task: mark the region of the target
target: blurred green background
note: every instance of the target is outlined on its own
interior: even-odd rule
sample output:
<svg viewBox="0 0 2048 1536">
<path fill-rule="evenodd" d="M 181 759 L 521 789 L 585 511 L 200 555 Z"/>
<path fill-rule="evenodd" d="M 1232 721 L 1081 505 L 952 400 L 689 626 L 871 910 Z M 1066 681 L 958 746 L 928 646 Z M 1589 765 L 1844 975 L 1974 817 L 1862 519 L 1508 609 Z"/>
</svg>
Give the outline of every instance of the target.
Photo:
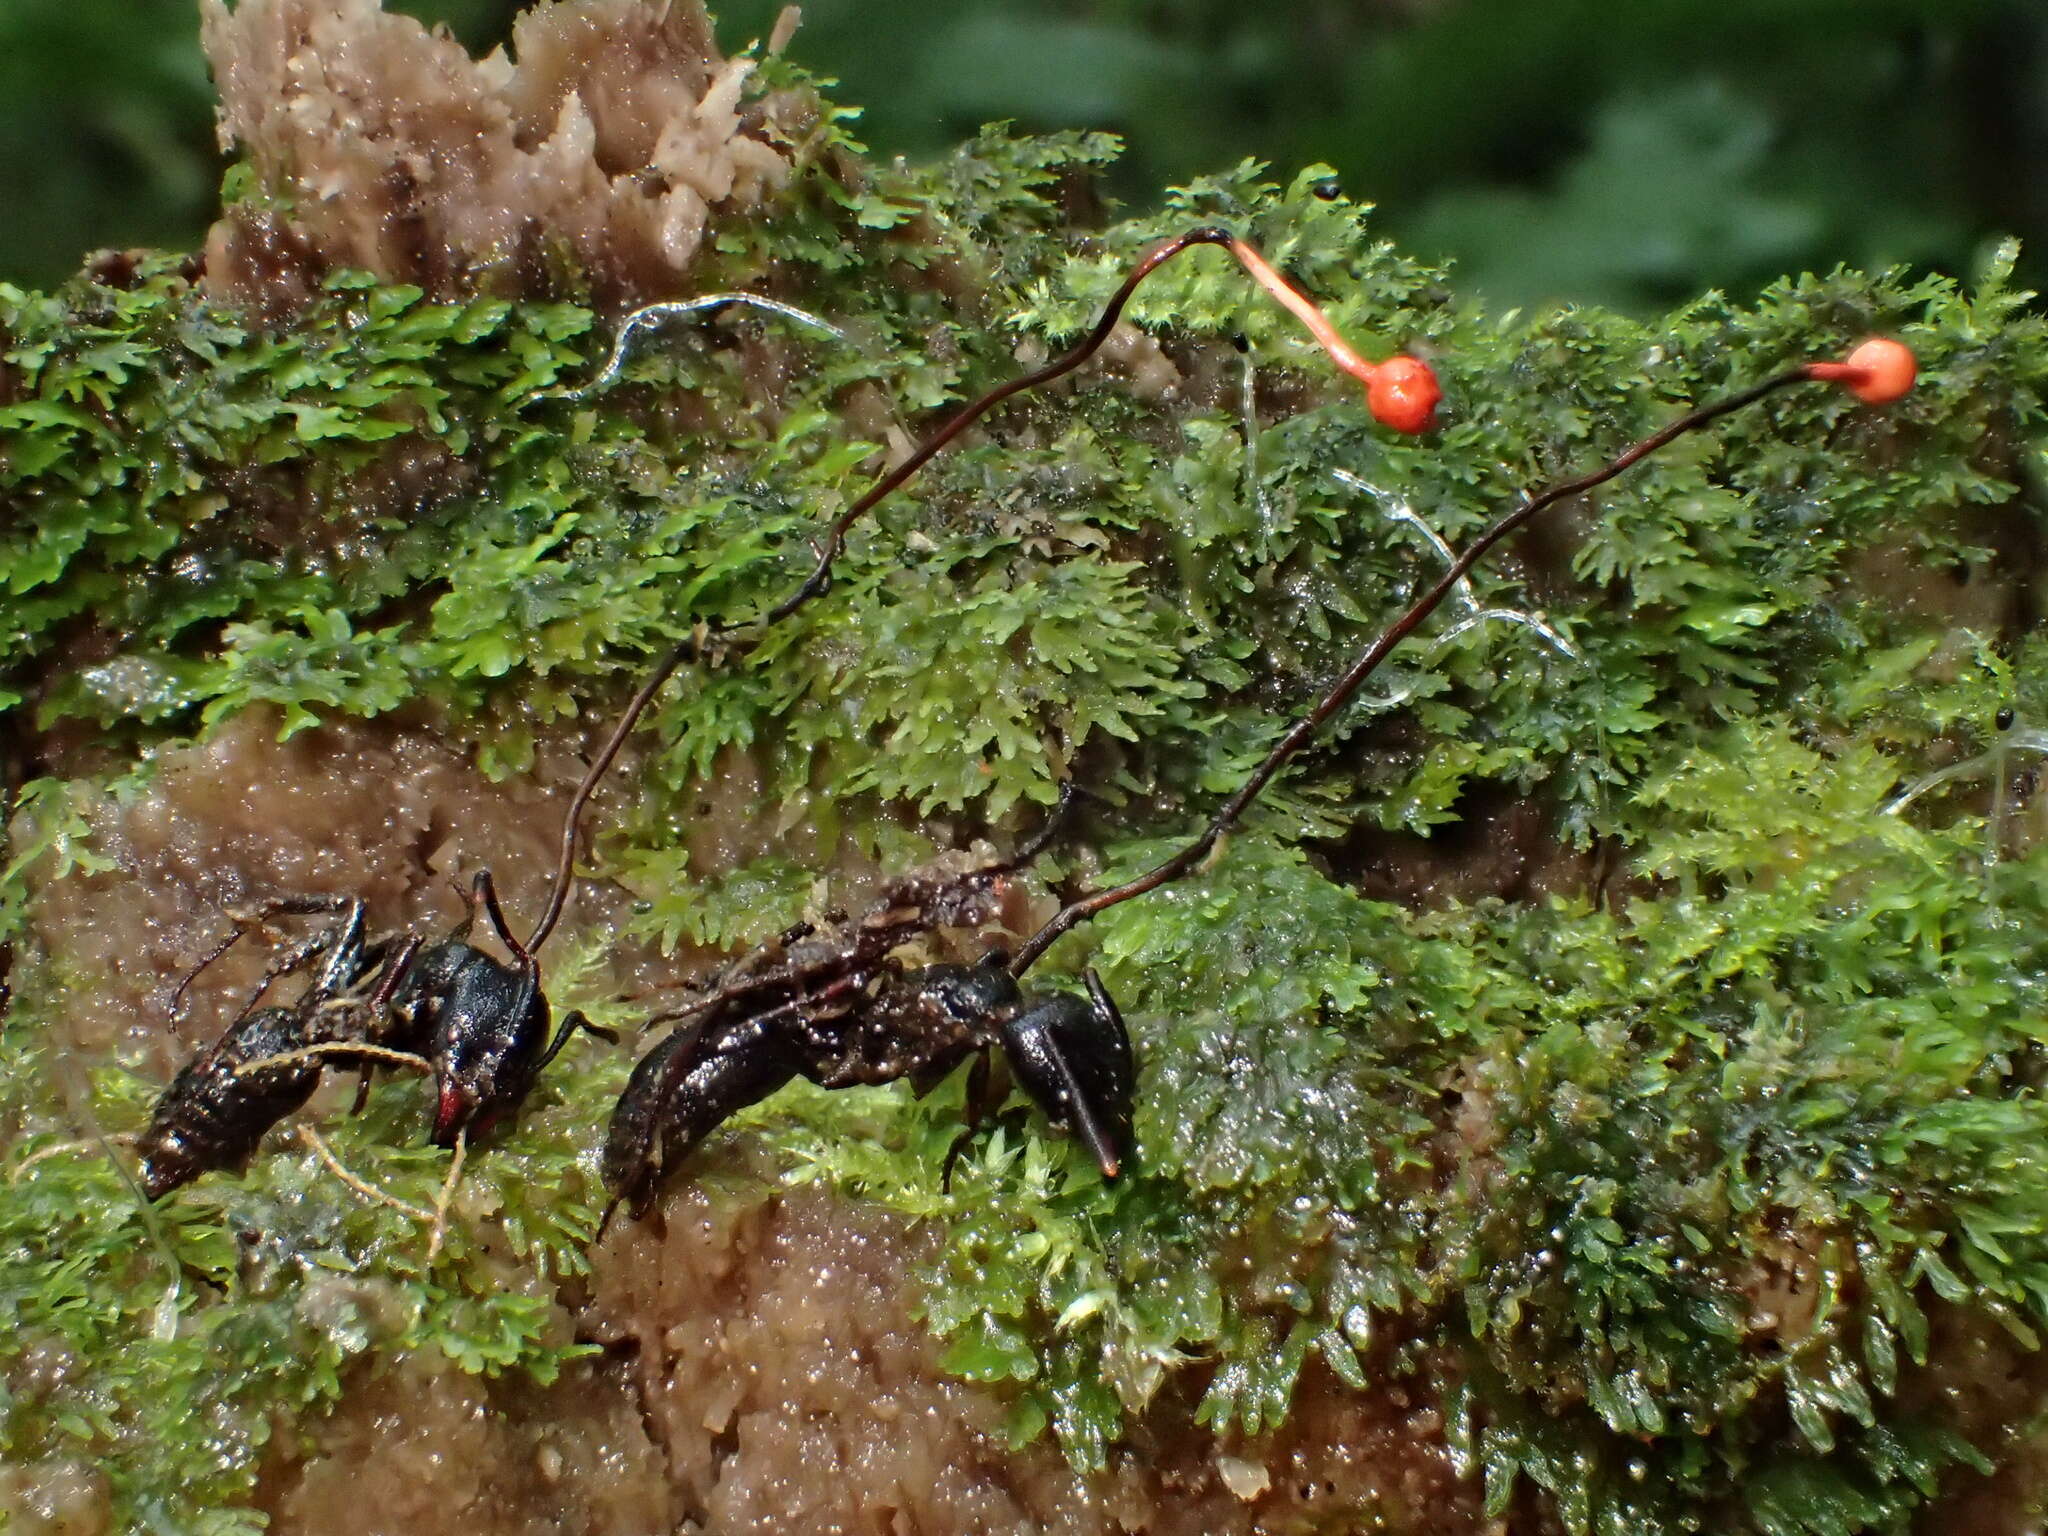
<svg viewBox="0 0 2048 1536">
<path fill-rule="evenodd" d="M 1456 257 L 1467 283 L 1503 306 L 1569 298 L 1650 310 L 1716 285 L 1742 295 L 1785 270 L 1907 261 L 1967 275 L 1996 236 L 2015 232 L 2048 257 L 2048 2 L 2020 0 L 1301 0 L 1258 8 L 1221 0 L 812 0 L 791 52 L 842 83 L 841 99 L 866 105 L 865 136 L 878 152 L 928 156 L 993 118 L 1032 128 L 1103 127 L 1125 135 L 1129 150 L 1111 191 L 1141 205 L 1167 183 L 1254 155 L 1287 170 L 1316 159 L 1338 167 L 1348 191 L 1381 204 L 1383 230 L 1424 254 Z M 195 244 L 211 212 L 220 171 L 194 0 L 0 0 L 0 278 L 48 284 L 97 246 Z M 393 0 L 484 49 L 507 35 L 516 0 Z M 715 7 L 729 48 L 767 32 L 779 0 L 733 0 Z M 2031 281 L 2048 279 L 2048 267 L 2029 255 Z"/>
</svg>

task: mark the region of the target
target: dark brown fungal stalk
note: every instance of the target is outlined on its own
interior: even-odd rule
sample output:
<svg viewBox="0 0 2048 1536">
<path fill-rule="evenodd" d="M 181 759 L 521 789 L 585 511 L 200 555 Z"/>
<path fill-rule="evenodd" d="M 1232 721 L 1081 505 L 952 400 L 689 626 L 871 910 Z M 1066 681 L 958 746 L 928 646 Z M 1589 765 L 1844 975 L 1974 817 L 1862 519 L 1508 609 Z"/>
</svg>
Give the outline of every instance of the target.
<svg viewBox="0 0 2048 1536">
<path fill-rule="evenodd" d="M 1092 976 L 1088 1000 L 1064 994 L 1026 997 L 1006 970 L 1006 952 L 992 949 L 974 964 L 905 965 L 903 946 L 936 929 L 980 928 L 996 920 L 1007 877 L 1030 863 L 1050 843 L 1064 817 L 1057 813 L 1038 834 L 1005 860 L 955 873 L 934 866 L 896 879 L 866 914 L 819 929 L 803 924 L 706 982 L 702 995 L 663 1016 L 679 1025 L 642 1058 L 614 1109 L 601 1167 L 614 1209 L 623 1201 L 635 1217 L 646 1212 L 662 1179 L 720 1122 L 800 1076 L 829 1089 L 907 1079 L 926 1091 L 971 1056 L 978 1060 L 972 1113 L 988 1108 L 988 1059 L 999 1048 L 1017 1081 L 1053 1123 L 1080 1135 L 1105 1177 L 1114 1178 L 1130 1157 L 1135 1071 L 1129 1038 L 1114 1004 Z"/>
<path fill-rule="evenodd" d="M 1021 946 L 1011 963 L 1012 974 L 1021 976 L 1065 933 L 1104 910 L 1181 878 L 1196 868 L 1278 773 L 1355 694 L 1401 642 L 1426 621 L 1491 549 L 1551 506 L 1603 485 L 1675 440 L 1793 385 L 1810 381 L 1837 382 L 1868 404 L 1885 404 L 1904 395 L 1916 376 L 1911 352 L 1895 341 L 1874 337 L 1858 346 L 1846 362 L 1815 362 L 1794 367 L 1718 401 L 1695 408 L 1593 471 L 1551 486 L 1529 497 L 1476 536 L 1427 590 L 1368 645 L 1313 706 L 1300 717 L 1190 843 L 1152 869 L 1121 885 L 1074 900 L 1049 920 Z"/>
<path fill-rule="evenodd" d="M 737 656 L 751 649 L 765 631 L 825 592 L 851 528 L 996 405 L 1061 378 L 1081 366 L 1106 344 L 1134 293 L 1152 273 L 1186 250 L 1205 245 L 1224 247 L 1306 327 L 1335 362 L 1367 387 L 1369 406 L 1377 418 L 1401 432 L 1419 432 L 1428 425 L 1439 395 L 1434 376 L 1425 363 L 1402 355 L 1376 366 L 1360 359 L 1313 303 L 1287 283 L 1250 244 L 1219 227 L 1201 226 L 1160 244 L 1138 260 L 1106 305 L 1091 331 L 1060 357 L 990 390 L 959 408 L 899 464 L 882 474 L 815 539 L 816 560 L 809 574 L 787 597 L 753 621 L 714 629 L 704 626 L 670 650 L 647 675 L 593 759 L 565 814 L 556 882 L 527 946 L 536 949 L 554 929 L 566 904 L 581 814 L 648 706 L 681 664 L 712 655 Z"/>
<path fill-rule="evenodd" d="M 1488 552 L 1547 508 L 1606 483 L 1671 442 L 1794 384 L 1837 381 L 1873 402 L 1896 397 L 1911 382 L 1910 355 L 1893 343 L 1870 342 L 1858 349 L 1859 363 L 1802 365 L 1687 413 L 1595 470 L 1532 494 L 1476 537 L 1428 590 L 1378 636 L 1286 733 L 1197 836 L 1168 859 L 1131 881 L 1069 902 L 1012 956 L 992 948 L 975 964 L 907 967 L 895 955 L 905 943 L 934 929 L 992 921 L 994 881 L 1030 861 L 1050 838 L 1050 827 L 1009 861 L 936 884 L 929 872 L 903 877 L 862 920 L 823 937 L 806 928 L 744 958 L 704 996 L 672 1016 L 689 1019 L 644 1057 L 614 1110 L 602 1164 L 607 1189 L 639 1215 L 651 1202 L 660 1178 L 722 1121 L 800 1075 L 826 1088 L 908 1079 L 926 1088 L 964 1060 L 976 1059 L 968 1096 L 969 1135 L 990 1109 L 990 1059 L 999 1048 L 1022 1087 L 1055 1126 L 1078 1133 L 1105 1178 L 1115 1178 L 1130 1160 L 1135 1068 L 1128 1033 L 1099 977 L 1087 972 L 1087 999 L 1063 993 L 1028 1001 L 1015 981 L 1079 922 L 1194 871 L 1283 767 L 1304 748 L 1399 644 L 1421 626 Z M 813 579 L 819 586 L 837 546 L 828 541 Z M 947 1177 L 961 1145 L 956 1141 L 941 1177 Z"/>
</svg>

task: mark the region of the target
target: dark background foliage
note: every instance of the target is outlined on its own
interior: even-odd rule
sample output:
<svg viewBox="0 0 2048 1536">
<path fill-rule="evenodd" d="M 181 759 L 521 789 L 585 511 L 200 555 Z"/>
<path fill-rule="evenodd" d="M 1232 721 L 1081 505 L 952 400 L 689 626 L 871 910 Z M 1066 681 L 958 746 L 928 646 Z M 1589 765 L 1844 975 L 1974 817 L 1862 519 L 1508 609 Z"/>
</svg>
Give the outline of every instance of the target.
<svg viewBox="0 0 2048 1536">
<path fill-rule="evenodd" d="M 867 104 L 864 135 L 878 152 L 929 156 L 996 118 L 1030 129 L 1105 127 L 1130 141 L 1112 190 L 1141 208 L 1164 186 L 1256 154 L 1283 171 L 1317 160 L 1336 166 L 1351 193 L 1382 205 L 1382 230 L 1420 254 L 1457 257 L 1467 283 L 1503 305 L 1572 298 L 1650 311 L 1716 285 L 1744 295 L 1783 271 L 1907 261 L 1968 276 L 1993 235 L 2010 232 L 2048 248 L 2048 12 L 2032 0 L 1542 0 L 1300 0 L 1273 8 L 1194 0 L 811 0 L 793 52 L 844 81 L 841 98 Z M 47 284 L 94 246 L 194 244 L 211 211 L 219 172 L 193 0 L 7 0 L 0 28 L 0 277 Z M 507 35 L 516 0 L 389 0 L 393 7 L 445 22 L 478 50 Z M 729 48 L 766 33 L 780 0 L 728 0 L 715 7 Z"/>
</svg>

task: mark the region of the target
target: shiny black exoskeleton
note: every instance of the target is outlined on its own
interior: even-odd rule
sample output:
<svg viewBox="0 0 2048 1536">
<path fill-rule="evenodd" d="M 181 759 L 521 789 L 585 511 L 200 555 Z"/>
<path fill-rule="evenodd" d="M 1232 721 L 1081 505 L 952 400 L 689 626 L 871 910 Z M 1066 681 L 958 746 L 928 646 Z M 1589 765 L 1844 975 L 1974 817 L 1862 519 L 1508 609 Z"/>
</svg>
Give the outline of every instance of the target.
<svg viewBox="0 0 2048 1536">
<path fill-rule="evenodd" d="M 523 1100 L 536 1078 L 578 1028 L 595 1030 L 577 1011 L 567 1015 L 553 1041 L 549 1041 L 550 1010 L 533 963 L 507 965 L 458 937 L 426 949 L 412 964 L 392 997 L 391 1012 L 401 1026 L 392 1037 L 429 1060 L 436 1077 L 436 1109 L 431 1135 L 433 1144 L 449 1148 L 465 1130 L 481 1134 Z"/>
<path fill-rule="evenodd" d="M 340 914 L 334 922 L 281 954 L 266 970 L 256 998 L 278 980 L 318 962 L 318 970 L 296 1004 L 248 1011 L 185 1068 L 160 1097 L 142 1139 L 144 1185 L 155 1198 L 207 1171 L 241 1165 L 270 1126 L 305 1104 L 327 1065 L 360 1069 L 365 1090 L 375 1069 L 396 1052 L 433 1072 L 437 1093 L 431 1141 L 449 1147 L 467 1132 L 481 1132 L 519 1106 L 542 1070 L 578 1028 L 609 1037 L 573 1012 L 549 1041 L 550 1014 L 536 962 L 505 925 L 488 870 L 475 877 L 465 919 L 447 938 L 428 947 L 417 935 L 368 937 L 361 900 L 335 897 L 282 898 L 255 908 L 209 962 L 248 929 L 276 915 Z M 478 909 L 484 910 L 514 959 L 507 964 L 466 942 Z M 264 1065 L 268 1059 L 304 1051 L 295 1061 Z"/>
<path fill-rule="evenodd" d="M 155 1199 L 209 1171 L 241 1167 L 273 1124 L 302 1107 L 320 1082 L 324 1058 L 308 1055 L 269 1066 L 263 1063 L 354 1032 L 350 1019 L 363 990 L 387 960 L 387 946 L 366 941 L 363 903 L 342 898 L 285 898 L 265 905 L 250 921 L 278 914 L 339 913 L 337 920 L 274 959 L 242 1014 L 208 1047 L 187 1063 L 156 1101 L 149 1124 L 138 1138 L 141 1180 L 148 1195 Z M 255 1007 L 273 983 L 318 961 L 318 968 L 297 1002 L 287 1007 Z M 207 958 L 209 963 L 229 946 L 225 943 Z"/>
<path fill-rule="evenodd" d="M 149 1198 L 158 1198 L 206 1172 L 243 1166 L 270 1127 L 305 1104 L 319 1082 L 322 1066 L 316 1058 L 249 1070 L 250 1064 L 284 1054 L 307 1044 L 299 1009 L 272 1007 L 252 1011 L 231 1025 L 213 1044 L 185 1066 L 158 1100 L 148 1125 L 139 1138 L 141 1183 Z"/>
<path fill-rule="evenodd" d="M 422 1057 L 434 1074 L 436 1107 L 430 1140 L 447 1148 L 466 1132 L 482 1133 L 520 1104 L 541 1072 L 579 1028 L 609 1038 L 575 1011 L 549 1041 L 550 1008 L 541 988 L 538 962 L 507 925 L 488 869 L 474 877 L 464 918 L 444 940 L 427 948 L 416 938 L 382 942 L 390 951 L 356 1034 L 365 1042 Z M 480 910 L 513 958 L 506 963 L 467 942 Z M 375 951 L 358 930 L 353 941 L 360 947 L 359 971 Z"/>
<path fill-rule="evenodd" d="M 745 961 L 685 1012 L 692 1016 L 642 1058 L 615 1107 L 602 1157 L 601 1173 L 614 1201 L 639 1216 L 649 1207 L 663 1176 L 726 1118 L 801 1076 L 828 1089 L 908 1078 L 923 1092 L 972 1055 L 977 1060 L 969 1087 L 969 1117 L 977 1121 L 988 1106 L 991 1054 L 1000 1049 L 1017 1081 L 1053 1124 L 1079 1135 L 1106 1177 L 1115 1177 L 1131 1158 L 1135 1067 L 1128 1034 L 1112 1000 L 1091 972 L 1088 997 L 1023 994 L 997 951 L 973 965 L 903 966 L 891 953 L 932 927 L 979 926 L 994 919 L 1001 876 L 1034 855 L 1035 846 L 1008 863 L 953 878 L 917 874 L 890 886 L 875 911 L 829 935 L 800 929 Z"/>
</svg>

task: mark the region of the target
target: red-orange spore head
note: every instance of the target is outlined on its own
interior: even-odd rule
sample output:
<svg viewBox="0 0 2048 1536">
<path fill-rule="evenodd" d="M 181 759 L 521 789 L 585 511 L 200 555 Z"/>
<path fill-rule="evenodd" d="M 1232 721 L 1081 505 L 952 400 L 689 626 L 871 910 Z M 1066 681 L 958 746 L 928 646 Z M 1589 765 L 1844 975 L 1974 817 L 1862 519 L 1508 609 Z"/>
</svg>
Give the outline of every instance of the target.
<svg viewBox="0 0 2048 1536">
<path fill-rule="evenodd" d="M 1866 340 L 1851 351 L 1845 361 L 1859 376 L 1843 380 L 1844 387 L 1866 404 L 1886 404 L 1898 400 L 1910 391 L 1917 377 L 1917 361 L 1911 350 L 1894 339 L 1878 337 Z"/>
<path fill-rule="evenodd" d="M 1428 364 L 1414 357 L 1399 355 L 1377 365 L 1367 391 L 1368 406 L 1375 419 L 1393 430 L 1408 434 L 1419 434 L 1431 425 L 1441 392 L 1436 376 Z"/>
</svg>

